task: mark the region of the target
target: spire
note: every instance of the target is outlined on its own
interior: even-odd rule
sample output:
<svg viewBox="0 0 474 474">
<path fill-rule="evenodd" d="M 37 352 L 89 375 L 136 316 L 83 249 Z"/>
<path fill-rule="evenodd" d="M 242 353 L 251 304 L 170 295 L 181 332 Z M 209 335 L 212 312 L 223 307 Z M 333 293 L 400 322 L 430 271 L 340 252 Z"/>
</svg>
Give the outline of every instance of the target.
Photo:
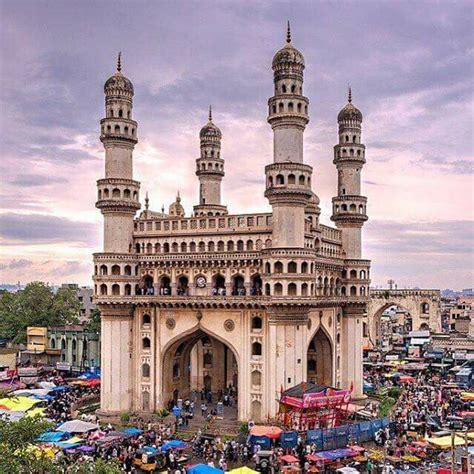
<svg viewBox="0 0 474 474">
<path fill-rule="evenodd" d="M 149 202 L 148 191 L 146 192 L 145 203 L 145 208 L 147 212 L 149 208 Z"/>
<path fill-rule="evenodd" d="M 121 72 L 121 50 L 118 54 L 117 65 L 117 72 Z"/>
<path fill-rule="evenodd" d="M 348 102 L 351 103 L 352 103 L 352 92 L 351 87 L 352 86 L 348 85 Z"/>
<path fill-rule="evenodd" d="M 287 26 L 287 32 L 286 41 L 287 43 L 291 43 L 291 35 L 290 22 L 288 19 Z"/>
<path fill-rule="evenodd" d="M 209 113 L 208 118 L 209 122 L 212 122 L 212 105 L 210 105 L 209 108 Z"/>
</svg>

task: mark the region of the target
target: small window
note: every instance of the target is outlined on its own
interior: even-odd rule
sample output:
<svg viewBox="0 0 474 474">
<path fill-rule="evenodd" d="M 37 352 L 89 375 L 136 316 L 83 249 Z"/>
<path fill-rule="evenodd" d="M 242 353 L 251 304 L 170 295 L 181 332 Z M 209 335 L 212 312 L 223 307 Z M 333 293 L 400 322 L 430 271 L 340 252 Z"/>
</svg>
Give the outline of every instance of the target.
<svg viewBox="0 0 474 474">
<path fill-rule="evenodd" d="M 262 329 L 263 325 L 262 317 L 256 316 L 252 318 L 252 324 L 251 326 L 253 330 L 257 329 Z"/>
<path fill-rule="evenodd" d="M 146 337 L 142 339 L 142 348 L 145 350 L 149 350 L 151 347 L 151 342 L 149 338 L 147 337 Z"/>
<path fill-rule="evenodd" d="M 255 356 L 261 356 L 262 354 L 262 344 L 258 342 L 254 342 L 252 345 L 252 355 Z"/>
<path fill-rule="evenodd" d="M 151 316 L 148 314 L 144 314 L 142 320 L 142 324 L 145 325 L 150 325 L 151 323 Z"/>
</svg>

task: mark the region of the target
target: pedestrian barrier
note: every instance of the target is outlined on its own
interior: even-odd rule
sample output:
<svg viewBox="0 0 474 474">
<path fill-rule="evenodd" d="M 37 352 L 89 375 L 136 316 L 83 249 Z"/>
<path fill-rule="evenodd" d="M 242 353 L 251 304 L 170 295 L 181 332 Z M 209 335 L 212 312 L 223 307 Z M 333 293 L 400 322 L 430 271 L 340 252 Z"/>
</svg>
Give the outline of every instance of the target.
<svg viewBox="0 0 474 474">
<path fill-rule="evenodd" d="M 375 433 L 381 429 L 389 426 L 389 417 L 347 425 L 340 426 L 336 428 L 311 430 L 307 431 L 306 436 L 306 444 L 315 444 L 318 450 L 331 450 L 345 447 L 350 444 L 355 444 L 370 441 L 374 439 Z"/>
</svg>

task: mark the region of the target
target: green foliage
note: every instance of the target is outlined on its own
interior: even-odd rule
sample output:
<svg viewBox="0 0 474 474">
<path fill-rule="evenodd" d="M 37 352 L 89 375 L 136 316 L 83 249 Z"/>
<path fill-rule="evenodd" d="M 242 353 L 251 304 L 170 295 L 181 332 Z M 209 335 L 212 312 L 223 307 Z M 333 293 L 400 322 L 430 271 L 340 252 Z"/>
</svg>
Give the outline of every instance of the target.
<svg viewBox="0 0 474 474">
<path fill-rule="evenodd" d="M 390 398 L 392 398 L 396 400 L 398 399 L 401 393 L 401 388 L 399 387 L 394 387 L 390 388 L 387 394 Z"/>
<path fill-rule="evenodd" d="M 53 427 L 54 425 L 38 416 L 34 417 L 25 417 L 15 422 L 10 422 L 0 418 L 0 473 L 47 473 L 60 472 L 55 470 L 50 459 L 49 459 L 41 453 L 32 449 L 31 445 L 39 435 Z"/>
<path fill-rule="evenodd" d="M 388 396 L 384 398 L 383 398 L 379 406 L 379 416 L 382 417 L 388 416 L 396 402 L 396 400 L 395 399 Z"/>
<path fill-rule="evenodd" d="M 71 289 L 61 289 L 55 295 L 50 287 L 42 282 L 33 282 L 26 285 L 25 289 L 17 293 L 6 293 L 0 300 L 0 336 L 10 338 L 17 343 L 26 341 L 26 327 L 31 326 L 57 326 L 74 324 L 78 323 L 78 317 L 80 306 L 76 293 Z"/>
<path fill-rule="evenodd" d="M 248 423 L 246 422 L 242 422 L 240 425 L 239 431 L 244 434 L 248 433 L 249 429 L 248 428 Z"/>
<path fill-rule="evenodd" d="M 100 312 L 97 308 L 93 310 L 89 319 L 86 323 L 84 327 L 85 331 L 100 334 L 101 330 L 101 325 Z"/>
<path fill-rule="evenodd" d="M 158 416 L 162 418 L 166 418 L 170 413 L 167 409 L 163 408 L 158 411 Z"/>
<path fill-rule="evenodd" d="M 122 412 L 120 416 L 120 421 L 123 423 L 128 423 L 130 420 L 130 414 L 127 412 Z"/>
</svg>

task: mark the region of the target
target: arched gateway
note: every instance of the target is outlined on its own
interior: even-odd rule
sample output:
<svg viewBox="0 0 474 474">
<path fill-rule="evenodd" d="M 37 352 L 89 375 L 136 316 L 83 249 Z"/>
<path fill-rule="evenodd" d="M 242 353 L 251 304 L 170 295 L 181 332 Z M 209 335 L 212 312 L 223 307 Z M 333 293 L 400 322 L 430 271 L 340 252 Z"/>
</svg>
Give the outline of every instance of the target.
<svg viewBox="0 0 474 474">
<path fill-rule="evenodd" d="M 215 400 L 218 393 L 230 388 L 238 391 L 238 364 L 236 355 L 230 347 L 219 339 L 205 332 L 202 328 L 198 327 L 191 333 L 183 336 L 179 336 L 170 342 L 164 349 L 162 359 L 163 368 L 162 373 L 162 383 L 163 403 L 170 406 L 176 403 L 178 399 L 192 398 L 203 389 L 213 394 Z"/>
</svg>

